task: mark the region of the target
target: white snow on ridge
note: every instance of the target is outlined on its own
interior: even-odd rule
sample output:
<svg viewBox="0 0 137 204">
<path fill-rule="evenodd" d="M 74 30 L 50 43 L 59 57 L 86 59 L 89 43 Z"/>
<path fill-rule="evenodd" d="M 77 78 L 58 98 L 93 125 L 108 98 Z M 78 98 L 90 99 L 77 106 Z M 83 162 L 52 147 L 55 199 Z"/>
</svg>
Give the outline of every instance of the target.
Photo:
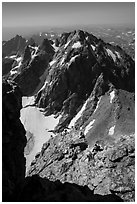
<svg viewBox="0 0 137 204">
<path fill-rule="evenodd" d="M 95 121 L 95 119 L 93 119 L 86 127 L 84 133 L 85 136 L 93 126 L 93 125 Z"/>
<path fill-rule="evenodd" d="M 8 57 L 12 59 L 16 58 L 16 55 L 11 55 L 13 56 Z"/>
<path fill-rule="evenodd" d="M 72 47 L 73 48 L 80 48 L 82 46 L 80 42 L 79 41 L 75 43 L 74 43 Z"/>
<path fill-rule="evenodd" d="M 70 40 L 65 44 L 64 49 L 66 49 L 66 48 L 69 44 L 71 41 Z"/>
<path fill-rule="evenodd" d="M 19 57 L 15 60 L 18 62 L 22 60 L 22 57 Z"/>
<path fill-rule="evenodd" d="M 119 59 L 121 58 L 120 53 L 116 51 L 115 52 L 116 54 Z"/>
<path fill-rule="evenodd" d="M 93 51 L 97 48 L 91 44 L 91 46 L 93 50 Z"/>
<path fill-rule="evenodd" d="M 110 49 L 106 49 L 107 52 L 109 56 L 111 56 L 114 62 L 116 61 L 116 56 Z"/>
<path fill-rule="evenodd" d="M 70 63 L 74 62 L 75 60 L 79 55 L 76 55 L 70 59 Z"/>
<path fill-rule="evenodd" d="M 33 53 L 31 57 L 33 59 L 37 56 L 37 52 L 39 48 L 40 47 L 31 47 L 34 49 L 35 49 L 34 55 Z"/>
<path fill-rule="evenodd" d="M 17 71 L 11 70 L 10 73 L 10 75 L 13 75 L 17 73 Z"/>
<path fill-rule="evenodd" d="M 48 64 L 51 66 L 56 62 L 55 58 L 54 60 L 53 60 Z"/>
<path fill-rule="evenodd" d="M 22 63 L 22 61 L 20 61 L 18 65 L 13 68 L 10 72 L 11 75 L 13 75 L 19 72 L 18 67 L 19 69 Z"/>
<path fill-rule="evenodd" d="M 55 52 L 57 52 L 59 48 L 60 47 L 55 46 L 55 44 L 53 44 L 52 47 L 54 48 Z"/>
<path fill-rule="evenodd" d="M 113 90 L 110 94 L 110 102 L 111 104 L 115 96 L 115 91 Z"/>
<path fill-rule="evenodd" d="M 65 59 L 65 57 L 63 57 L 60 62 L 60 66 L 61 65 L 64 63 Z"/>
<path fill-rule="evenodd" d="M 75 123 L 81 116 L 86 107 L 87 103 L 89 99 L 88 98 L 80 110 L 77 114 L 71 121 L 68 127 L 68 128 L 72 128 L 70 127 L 74 126 Z"/>
<path fill-rule="evenodd" d="M 112 135 L 114 134 L 115 125 L 113 126 L 109 129 L 109 133 L 107 134 Z"/>
</svg>

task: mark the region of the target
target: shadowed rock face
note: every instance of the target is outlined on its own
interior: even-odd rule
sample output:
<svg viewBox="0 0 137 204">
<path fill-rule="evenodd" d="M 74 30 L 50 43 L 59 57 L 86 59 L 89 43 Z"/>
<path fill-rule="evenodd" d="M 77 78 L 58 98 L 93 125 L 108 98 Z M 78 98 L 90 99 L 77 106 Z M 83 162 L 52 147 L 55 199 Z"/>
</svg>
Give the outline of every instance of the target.
<svg viewBox="0 0 137 204">
<path fill-rule="evenodd" d="M 28 96 L 34 94 L 35 91 L 41 82 L 43 76 L 45 77 L 44 75 L 46 70 L 48 67 L 49 61 L 51 60 L 54 53 L 54 51 L 50 43 L 46 38 L 41 45 L 37 50 L 37 51 L 32 49 L 32 47 L 27 46 L 24 53 L 23 61 L 21 66 L 21 70 L 18 74 L 13 77 L 13 80 L 17 83 L 21 90 L 24 96 Z M 36 50 L 36 47 L 35 48 Z"/>
<path fill-rule="evenodd" d="M 80 186 L 76 184 L 69 183 L 67 182 L 63 184 L 59 181 L 57 181 L 53 182 L 45 178 L 45 179 L 38 177 L 40 176 L 34 175 L 36 176 L 28 177 L 26 178 L 23 189 L 18 188 L 17 191 L 18 192 L 15 197 L 15 199 L 13 195 L 13 199 L 14 201 L 23 202 L 122 202 L 123 200 L 119 197 L 114 194 L 104 196 L 98 195 L 94 195 L 92 191 L 86 186 Z"/>
<path fill-rule="evenodd" d="M 2 170 L 3 175 L 2 178 L 3 178 L 2 185 L 3 201 L 7 201 L 11 199 L 10 198 L 15 188 L 15 186 L 23 180 L 25 176 L 25 166 L 24 149 L 26 142 L 25 131 L 23 126 L 19 119 L 20 115 L 20 110 L 22 107 L 22 98 L 21 93 L 15 83 L 11 82 L 4 81 L 2 85 Z"/>
<path fill-rule="evenodd" d="M 3 58 L 2 61 L 2 76 L 7 75 L 10 71 L 12 68 L 12 66 L 15 60 L 13 59 L 7 58 L 9 59 Z"/>
<path fill-rule="evenodd" d="M 22 38 L 22 36 L 16 35 L 15 37 L 8 41 L 4 43 L 4 45 L 2 47 L 2 51 L 6 56 L 11 55 L 17 54 L 18 53 L 22 53 L 26 45 L 26 39 Z"/>
</svg>

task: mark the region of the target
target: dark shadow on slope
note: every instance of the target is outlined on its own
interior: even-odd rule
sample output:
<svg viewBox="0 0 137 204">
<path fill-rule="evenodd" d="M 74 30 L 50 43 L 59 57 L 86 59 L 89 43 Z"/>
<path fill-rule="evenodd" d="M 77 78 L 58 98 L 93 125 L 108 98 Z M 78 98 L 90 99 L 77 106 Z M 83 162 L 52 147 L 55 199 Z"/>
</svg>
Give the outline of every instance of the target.
<svg viewBox="0 0 137 204">
<path fill-rule="evenodd" d="M 55 181 L 55 182 L 49 180 L 45 178 L 40 178 L 39 176 L 35 175 L 34 176 L 26 178 L 23 187 L 17 186 L 13 195 L 10 201 L 27 202 L 120 202 L 124 201 L 121 198 L 114 194 L 106 195 L 104 196 L 96 194 L 92 191 L 86 186 L 80 186 L 76 184 L 69 183 L 67 182 L 63 184 L 59 181 Z"/>
</svg>

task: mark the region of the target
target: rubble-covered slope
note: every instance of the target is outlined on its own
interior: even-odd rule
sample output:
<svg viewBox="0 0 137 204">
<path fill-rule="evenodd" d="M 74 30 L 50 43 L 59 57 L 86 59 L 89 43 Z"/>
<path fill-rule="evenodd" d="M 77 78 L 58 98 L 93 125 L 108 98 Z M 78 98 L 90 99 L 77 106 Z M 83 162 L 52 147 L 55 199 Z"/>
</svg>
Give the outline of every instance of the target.
<svg viewBox="0 0 137 204">
<path fill-rule="evenodd" d="M 95 142 L 93 147 L 88 146 L 88 144 L 83 134 L 76 131 L 71 132 L 66 134 L 65 133 L 59 134 L 54 138 L 50 139 L 48 142 L 43 145 L 41 152 L 36 155 L 35 159 L 32 164 L 27 176 L 38 175 L 42 178 L 47 178 L 52 181 L 60 180 L 62 183 L 66 182 L 73 183 L 77 184 L 81 186 L 88 186 L 95 194 L 102 195 L 111 195 L 115 194 L 119 196 L 123 201 L 134 201 L 135 191 L 135 179 L 135 171 L 134 167 L 135 163 L 135 156 L 134 135 L 121 135 L 121 137 L 113 142 L 109 143 L 101 139 Z"/>
</svg>

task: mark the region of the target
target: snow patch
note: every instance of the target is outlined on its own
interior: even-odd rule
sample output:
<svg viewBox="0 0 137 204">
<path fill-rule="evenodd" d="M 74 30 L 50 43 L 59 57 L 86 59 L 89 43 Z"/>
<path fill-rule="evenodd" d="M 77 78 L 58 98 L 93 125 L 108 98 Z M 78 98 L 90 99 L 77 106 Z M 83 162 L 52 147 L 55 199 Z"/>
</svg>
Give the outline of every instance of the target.
<svg viewBox="0 0 137 204">
<path fill-rule="evenodd" d="M 55 58 L 54 60 L 53 60 L 48 64 L 51 66 L 56 62 Z"/>
<path fill-rule="evenodd" d="M 113 90 L 110 94 L 110 102 L 111 104 L 115 96 L 115 91 Z"/>
<path fill-rule="evenodd" d="M 10 73 L 10 75 L 13 75 L 17 73 L 17 71 L 11 70 Z"/>
<path fill-rule="evenodd" d="M 60 62 L 60 66 L 61 65 L 64 63 L 65 59 L 65 57 L 63 57 Z"/>
<path fill-rule="evenodd" d="M 8 58 L 15 59 L 16 57 L 16 55 L 13 55 Z"/>
<path fill-rule="evenodd" d="M 108 54 L 108 55 L 112 57 L 113 61 L 116 61 L 116 56 L 110 49 L 106 49 L 106 50 Z"/>
<path fill-rule="evenodd" d="M 120 53 L 116 51 L 115 52 L 116 54 L 119 59 L 121 58 Z"/>
<path fill-rule="evenodd" d="M 115 125 L 113 126 L 109 129 L 109 133 L 107 134 L 112 135 L 114 134 Z"/>
<path fill-rule="evenodd" d="M 74 126 L 75 122 L 81 117 L 83 112 L 85 109 L 89 99 L 88 98 L 80 110 L 77 114 L 71 121 L 68 127 L 68 128 L 72 128 L 70 127 Z"/>
<path fill-rule="evenodd" d="M 66 48 L 69 44 L 71 41 L 69 41 L 65 44 L 64 49 L 66 49 Z"/>
<path fill-rule="evenodd" d="M 93 50 L 93 51 L 97 48 L 91 44 L 91 46 Z"/>
<path fill-rule="evenodd" d="M 34 54 L 32 54 L 31 59 L 32 57 L 32 61 L 37 55 L 37 52 L 39 48 L 40 47 L 32 47 L 35 51 L 34 50 Z"/>
<path fill-rule="evenodd" d="M 72 47 L 73 48 L 80 48 L 82 46 L 80 42 L 79 41 L 75 43 L 74 43 Z"/>
<path fill-rule="evenodd" d="M 16 58 L 17 63 L 18 62 L 22 60 L 22 57 L 17 57 L 19 58 Z"/>
<path fill-rule="evenodd" d="M 86 40 L 88 40 L 88 36 L 87 35 Z"/>
<path fill-rule="evenodd" d="M 60 47 L 55 46 L 55 44 L 53 44 L 52 47 L 54 48 L 55 52 L 57 52 L 59 48 Z"/>
<path fill-rule="evenodd" d="M 84 133 L 85 136 L 93 126 L 93 125 L 95 121 L 95 119 L 93 119 L 86 127 Z"/>
<path fill-rule="evenodd" d="M 30 97 L 22 97 L 22 107 L 26 107 L 25 106 L 34 104 L 35 98 L 34 96 Z"/>
<path fill-rule="evenodd" d="M 70 63 L 74 62 L 75 60 L 79 55 L 76 55 L 70 59 Z"/>
</svg>

